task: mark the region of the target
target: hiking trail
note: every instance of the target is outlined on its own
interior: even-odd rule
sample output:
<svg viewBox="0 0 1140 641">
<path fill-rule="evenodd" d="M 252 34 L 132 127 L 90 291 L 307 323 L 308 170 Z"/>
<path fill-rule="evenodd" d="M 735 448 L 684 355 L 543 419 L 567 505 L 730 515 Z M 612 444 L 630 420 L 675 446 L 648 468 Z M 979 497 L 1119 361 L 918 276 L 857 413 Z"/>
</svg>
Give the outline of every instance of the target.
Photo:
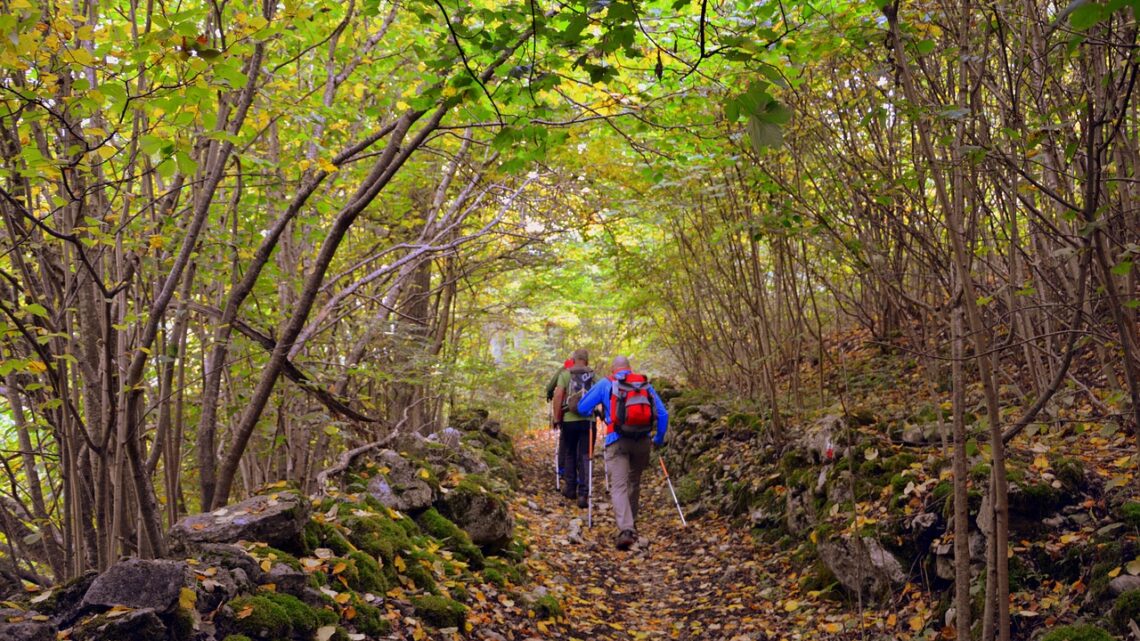
<svg viewBox="0 0 1140 641">
<path fill-rule="evenodd" d="M 558 598 L 566 612 L 561 625 L 547 628 L 547 638 L 576 639 L 706 639 L 732 641 L 773 638 L 816 638 L 815 629 L 828 630 L 829 615 L 843 616 L 837 603 L 833 613 L 821 613 L 817 607 L 809 622 L 799 615 L 798 571 L 788 559 L 753 541 L 747 528 L 705 513 L 683 528 L 655 454 L 643 477 L 638 544 L 629 552 L 618 552 L 614 546 L 616 530 L 606 488 L 600 450 L 596 453 L 594 475 L 595 500 L 593 528 L 586 527 L 586 511 L 555 492 L 551 461 L 555 440 L 552 432 L 540 430 L 521 439 L 518 450 L 525 483 L 514 499 L 519 525 L 527 530 L 531 553 L 532 580 Z M 580 542 L 571 542 L 574 518 L 582 521 Z"/>
</svg>

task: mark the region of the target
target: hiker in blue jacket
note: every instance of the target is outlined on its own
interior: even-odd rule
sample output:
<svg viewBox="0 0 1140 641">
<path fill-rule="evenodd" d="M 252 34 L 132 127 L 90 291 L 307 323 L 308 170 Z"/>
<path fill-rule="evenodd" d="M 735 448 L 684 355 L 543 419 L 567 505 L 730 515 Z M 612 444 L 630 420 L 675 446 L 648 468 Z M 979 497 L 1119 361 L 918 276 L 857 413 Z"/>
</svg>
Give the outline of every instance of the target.
<svg viewBox="0 0 1140 641">
<path fill-rule="evenodd" d="M 638 513 L 641 475 L 649 465 L 651 445 L 663 446 L 668 424 L 668 410 L 645 376 L 633 373 L 628 357 L 618 356 L 613 359 L 611 376 L 598 381 L 578 403 L 577 411 L 580 416 L 589 416 L 599 404 L 604 407 L 606 427 L 604 457 L 606 468 L 610 477 L 611 498 L 619 532 L 616 545 L 619 550 L 628 550 L 637 539 L 636 520 Z"/>
</svg>

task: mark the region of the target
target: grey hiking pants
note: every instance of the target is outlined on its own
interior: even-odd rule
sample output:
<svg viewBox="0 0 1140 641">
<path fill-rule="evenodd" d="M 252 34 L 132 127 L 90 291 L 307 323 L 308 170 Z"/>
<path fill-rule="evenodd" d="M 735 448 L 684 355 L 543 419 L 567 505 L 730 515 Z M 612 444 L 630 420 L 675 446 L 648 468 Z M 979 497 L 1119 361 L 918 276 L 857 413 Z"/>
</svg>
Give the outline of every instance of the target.
<svg viewBox="0 0 1140 641">
<path fill-rule="evenodd" d="M 642 474 L 649 465 L 652 440 L 648 436 L 638 439 L 621 437 L 605 448 L 604 454 L 606 469 L 610 479 L 611 499 L 619 532 L 627 530 L 636 531 L 635 524 L 639 508 L 640 487 Z"/>
</svg>

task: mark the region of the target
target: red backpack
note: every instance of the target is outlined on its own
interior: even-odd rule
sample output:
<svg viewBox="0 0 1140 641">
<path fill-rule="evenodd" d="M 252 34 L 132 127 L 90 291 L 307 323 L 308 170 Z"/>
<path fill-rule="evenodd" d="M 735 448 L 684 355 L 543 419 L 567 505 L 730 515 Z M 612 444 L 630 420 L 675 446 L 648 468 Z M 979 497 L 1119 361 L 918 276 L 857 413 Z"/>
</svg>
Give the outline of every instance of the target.
<svg viewBox="0 0 1140 641">
<path fill-rule="evenodd" d="M 622 380 L 611 376 L 611 430 L 621 436 L 632 437 L 641 437 L 652 433 L 656 427 L 655 405 L 651 396 L 648 378 L 643 375 L 628 372 Z"/>
</svg>

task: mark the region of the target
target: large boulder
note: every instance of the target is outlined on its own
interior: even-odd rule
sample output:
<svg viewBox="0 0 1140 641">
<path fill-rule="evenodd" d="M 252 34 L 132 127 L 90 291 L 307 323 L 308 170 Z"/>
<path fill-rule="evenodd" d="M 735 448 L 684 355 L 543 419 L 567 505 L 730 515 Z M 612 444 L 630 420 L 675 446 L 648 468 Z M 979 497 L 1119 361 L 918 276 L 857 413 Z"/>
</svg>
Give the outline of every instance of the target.
<svg viewBox="0 0 1140 641">
<path fill-rule="evenodd" d="M 841 446 L 846 428 L 843 418 L 839 415 L 829 415 L 817 421 L 806 429 L 795 444 L 795 448 L 805 453 L 812 463 L 819 464 L 841 458 L 845 452 L 845 448 Z"/>
<path fill-rule="evenodd" d="M 309 501 L 299 493 L 291 490 L 285 490 L 269 494 L 255 495 L 239 503 L 207 513 L 188 516 L 177 522 L 169 534 L 176 545 L 186 546 L 196 543 L 232 543 L 243 540 L 264 542 L 274 547 L 294 551 L 302 549 L 302 531 L 309 515 Z"/>
<path fill-rule="evenodd" d="M 35 613 L 4 609 L 0 611 L 0 641 L 56 641 L 56 627 L 48 622 L 34 620 L 32 617 L 39 616 Z"/>
<path fill-rule="evenodd" d="M 796 487 L 789 487 L 785 495 L 785 521 L 788 531 L 792 534 L 802 534 L 815 526 L 818 520 L 816 514 L 810 489 Z"/>
<path fill-rule="evenodd" d="M 821 560 L 845 588 L 852 593 L 870 597 L 881 597 L 887 595 L 893 587 L 904 584 L 908 577 L 899 561 L 874 538 L 843 535 L 821 540 L 816 547 Z"/>
<path fill-rule="evenodd" d="M 84 596 L 82 602 L 84 607 L 94 609 L 104 609 L 116 606 L 124 606 L 135 609 L 149 609 L 161 612 L 172 610 L 178 603 L 181 589 L 188 585 L 188 564 L 182 561 L 129 559 L 117 563 L 96 578 Z"/>
<path fill-rule="evenodd" d="M 400 452 L 407 452 L 426 461 L 439 469 L 446 469 L 452 465 L 465 473 L 483 474 L 489 470 L 487 463 L 470 447 L 461 442 L 462 433 L 452 428 L 447 428 L 426 438 L 418 434 L 410 434 L 398 440 L 396 445 Z"/>
<path fill-rule="evenodd" d="M 125 611 L 113 611 L 87 619 L 73 628 L 68 638 L 72 641 L 168 641 L 168 628 L 162 618 L 151 608 Z"/>
<path fill-rule="evenodd" d="M 397 453 L 391 450 L 383 450 L 375 457 L 381 471 L 368 482 L 368 494 L 389 508 L 408 513 L 417 513 L 431 506 L 438 496 L 438 492 L 431 480 L 430 472 L 425 472 Z"/>
<path fill-rule="evenodd" d="M 482 546 L 496 546 L 505 543 L 511 536 L 514 525 L 513 517 L 505 501 L 500 497 L 487 491 L 471 481 L 465 481 L 442 496 L 437 506 L 441 513 L 465 531 L 475 544 Z"/>
<path fill-rule="evenodd" d="M 480 431 L 492 437 L 499 438 L 501 434 L 501 425 L 499 421 L 490 418 L 487 410 L 480 408 L 458 410 L 450 416 L 450 426 L 462 432 Z"/>
</svg>

